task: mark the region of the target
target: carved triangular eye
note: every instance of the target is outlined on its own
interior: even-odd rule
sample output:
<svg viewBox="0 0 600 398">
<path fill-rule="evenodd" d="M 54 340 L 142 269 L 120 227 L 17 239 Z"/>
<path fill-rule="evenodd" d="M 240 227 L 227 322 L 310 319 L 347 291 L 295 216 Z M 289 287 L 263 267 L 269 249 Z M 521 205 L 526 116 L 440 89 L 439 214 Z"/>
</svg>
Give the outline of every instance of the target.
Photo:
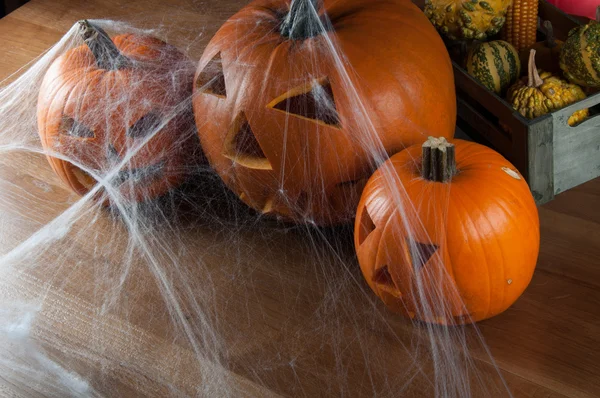
<svg viewBox="0 0 600 398">
<path fill-rule="evenodd" d="M 245 115 L 242 111 L 236 118 L 225 140 L 224 147 L 224 156 L 243 166 L 253 169 L 272 170 L 272 166 L 270 162 L 266 157 L 255 136 L 250 125 Z"/>
<path fill-rule="evenodd" d="M 401 293 L 394 282 L 387 265 L 385 265 L 375 270 L 372 278 L 372 282 L 377 285 L 379 289 L 383 290 L 392 295 L 399 298 L 403 297 Z"/>
<path fill-rule="evenodd" d="M 108 144 L 106 151 L 106 155 L 109 161 L 115 163 L 121 160 L 120 154 L 113 144 Z"/>
<path fill-rule="evenodd" d="M 320 124 L 340 128 L 340 121 L 335 102 L 330 82 L 327 78 L 322 78 L 302 86 L 296 87 L 277 98 L 266 106 L 290 115 L 308 120 L 312 120 Z"/>
<path fill-rule="evenodd" d="M 131 138 L 137 139 L 138 138 L 143 138 L 150 134 L 154 133 L 156 130 L 163 122 L 161 115 L 156 112 L 151 112 L 139 118 L 133 125 L 127 129 L 126 135 Z"/>
<path fill-rule="evenodd" d="M 415 271 L 420 271 L 438 249 L 437 245 L 422 243 L 415 241 L 407 237 L 407 243 L 410 253 L 412 264 Z"/>
<path fill-rule="evenodd" d="M 368 212 L 366 207 L 364 207 L 360 222 L 359 232 L 359 244 L 363 245 L 363 243 L 370 234 L 370 233 L 374 231 L 376 227 L 373 221 Z"/>
<path fill-rule="evenodd" d="M 384 266 L 376 270 L 373 276 L 372 280 L 374 283 L 387 285 L 396 287 L 395 286 L 387 265 Z"/>
<path fill-rule="evenodd" d="M 94 138 L 95 136 L 94 132 L 89 128 L 83 124 L 79 122 L 73 118 L 69 117 L 63 117 L 60 128 L 60 133 L 68 136 L 80 138 Z"/>
<path fill-rule="evenodd" d="M 227 92 L 222 63 L 221 54 L 219 53 L 213 57 L 200 73 L 196 82 L 196 86 L 200 92 L 223 98 L 227 98 Z"/>
</svg>

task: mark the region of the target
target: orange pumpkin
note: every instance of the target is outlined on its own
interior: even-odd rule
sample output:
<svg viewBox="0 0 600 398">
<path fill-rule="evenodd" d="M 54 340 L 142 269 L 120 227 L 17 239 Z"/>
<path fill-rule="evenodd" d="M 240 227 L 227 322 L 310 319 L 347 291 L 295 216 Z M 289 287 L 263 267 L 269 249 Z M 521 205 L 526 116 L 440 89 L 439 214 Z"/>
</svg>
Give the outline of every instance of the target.
<svg viewBox="0 0 600 398">
<path fill-rule="evenodd" d="M 524 179 L 507 160 L 489 148 L 470 142 L 455 140 L 452 145 L 444 139 L 430 139 L 422 146 L 414 146 L 397 154 L 381 166 L 368 181 L 359 204 L 355 226 L 355 245 L 362 272 L 372 290 L 393 310 L 422 321 L 444 324 L 460 324 L 478 321 L 500 314 L 516 301 L 531 281 L 539 250 L 539 221 L 536 205 Z"/>
<path fill-rule="evenodd" d="M 526 48 L 520 51 L 520 56 L 522 68 L 523 71 L 528 69 L 530 50 L 532 49 L 536 50 L 536 64 L 540 69 L 557 74 L 561 73 L 559 62 L 560 54 L 564 42 L 556 39 L 554 35 L 554 30 L 551 21 L 544 21 L 541 26 L 546 38 L 544 41 L 538 42 L 531 48 Z"/>
<path fill-rule="evenodd" d="M 241 10 L 224 24 L 208 45 L 199 63 L 195 78 L 193 106 L 201 143 L 209 161 L 226 183 L 244 202 L 263 213 L 276 215 L 288 220 L 331 224 L 352 219 L 365 181 L 374 169 L 373 154 L 377 153 L 380 158 L 416 143 L 422 143 L 431 134 L 448 137 L 453 136 L 456 111 L 452 66 L 442 40 L 422 12 L 411 1 L 333 0 L 257 0 Z"/>
<path fill-rule="evenodd" d="M 48 159 L 54 171 L 71 189 L 81 195 L 87 193 L 97 182 L 92 174 L 100 178 L 112 178 L 109 182 L 126 200 L 139 201 L 164 194 L 183 180 L 194 137 L 191 109 L 182 111 L 178 109 L 190 97 L 193 72 L 186 57 L 175 48 L 153 37 L 131 34 L 119 35 L 112 40 L 101 28 L 82 20 L 79 30 L 86 44 L 72 49 L 54 61 L 45 75 L 40 90 L 37 109 L 39 134 Z"/>
</svg>

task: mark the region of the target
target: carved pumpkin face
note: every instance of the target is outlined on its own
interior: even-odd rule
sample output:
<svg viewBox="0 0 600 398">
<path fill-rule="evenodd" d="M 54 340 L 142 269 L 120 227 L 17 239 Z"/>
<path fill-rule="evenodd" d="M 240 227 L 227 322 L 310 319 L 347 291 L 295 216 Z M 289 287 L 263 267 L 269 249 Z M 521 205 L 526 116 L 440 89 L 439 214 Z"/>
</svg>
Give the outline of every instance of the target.
<svg viewBox="0 0 600 398">
<path fill-rule="evenodd" d="M 467 141 L 454 140 L 457 173 L 447 182 L 430 181 L 422 176 L 421 146 L 414 146 L 393 156 L 368 181 L 359 204 L 355 228 L 355 244 L 361 269 L 368 284 L 389 308 L 415 319 L 442 324 L 460 324 L 478 321 L 500 314 L 515 302 L 529 284 L 535 268 L 539 247 L 539 221 L 536 205 L 526 183 L 510 163 L 491 149 Z"/>
<path fill-rule="evenodd" d="M 290 2 L 282 0 L 259 0 L 250 4 L 225 23 L 208 45 L 199 63 L 195 78 L 193 106 L 201 142 L 209 161 L 226 183 L 244 202 L 263 213 L 276 215 L 289 220 L 331 224 L 351 219 L 365 182 L 374 169 L 373 158 L 397 151 L 408 145 L 423 142 L 429 134 L 449 137 L 453 135 L 456 110 L 452 68 L 445 47 L 433 27 L 419 9 L 408 1 L 376 2 L 369 0 L 325 1 L 322 7 L 316 1 L 321 19 L 314 23 L 327 29 L 305 29 L 308 33 L 297 39 L 283 34 L 282 25 L 290 9 Z M 305 10 L 310 8 L 307 0 L 295 0 L 291 6 L 305 4 Z M 313 18 L 309 12 L 301 24 Z"/>
<path fill-rule="evenodd" d="M 128 201 L 140 201 L 161 195 L 181 182 L 185 175 L 185 165 L 190 155 L 190 139 L 191 111 L 177 111 L 176 107 L 181 105 L 191 93 L 190 84 L 192 77 L 185 65 L 188 61 L 173 47 L 155 38 L 130 34 L 114 37 L 114 45 L 132 62 L 129 66 L 114 70 L 100 68 L 92 51 L 85 45 L 70 50 L 55 61 L 45 75 L 38 101 L 38 127 L 43 146 L 49 153 L 48 160 L 58 176 L 76 192 L 82 195 L 86 193 L 96 184 L 96 180 L 83 168 L 102 178 L 112 176 L 108 182 Z M 52 152 L 65 157 L 52 156 Z"/>
</svg>

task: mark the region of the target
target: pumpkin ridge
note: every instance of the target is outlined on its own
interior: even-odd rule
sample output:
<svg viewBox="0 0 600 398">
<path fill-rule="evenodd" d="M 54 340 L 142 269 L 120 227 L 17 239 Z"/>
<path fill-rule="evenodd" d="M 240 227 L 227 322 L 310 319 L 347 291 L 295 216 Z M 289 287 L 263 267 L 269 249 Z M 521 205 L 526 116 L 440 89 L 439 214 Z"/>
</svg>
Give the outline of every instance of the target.
<svg viewBox="0 0 600 398">
<path fill-rule="evenodd" d="M 73 94 L 82 82 L 83 81 L 77 81 L 78 77 L 76 73 L 73 73 L 73 76 L 69 77 L 73 80 L 67 79 L 60 85 L 58 89 L 55 89 L 50 93 L 52 97 L 48 107 L 46 109 L 46 116 L 44 122 L 44 127 L 49 119 L 49 114 L 53 107 L 54 102 L 57 100 L 64 100 L 63 106 L 60 110 L 61 120 L 61 124 L 63 118 L 66 113 L 65 111 L 65 107 L 70 101 Z M 48 134 L 44 134 L 44 142 L 49 146 L 49 141 L 50 139 Z M 65 95 L 59 96 L 58 94 L 66 87 L 68 87 L 68 91 Z M 60 162 L 61 164 L 66 161 L 56 158 L 52 158 L 53 161 Z M 89 88 L 89 84 L 84 90 L 84 93 Z M 92 75 L 96 77 L 97 73 Z M 79 69 L 74 70 L 78 71 Z"/>
<path fill-rule="evenodd" d="M 56 62 L 59 63 L 66 64 L 69 57 L 70 56 L 86 58 L 87 56 L 84 51 L 75 51 L 79 48 L 77 48 L 70 50 L 56 59 Z M 64 71 L 67 73 L 88 73 L 87 70 L 95 67 L 93 61 L 88 65 L 83 66 L 83 65 Z M 52 80 L 44 81 L 44 86 L 53 86 L 56 81 L 61 79 L 64 76 L 60 73 L 56 73 L 56 74 Z M 60 69 L 59 67 L 54 65 L 50 68 L 55 69 L 59 69 L 62 73 L 63 66 L 62 64 Z M 89 53 L 89 48 L 88 50 L 86 46 L 85 50 Z M 50 69 L 47 70 L 50 71 Z"/>
<path fill-rule="evenodd" d="M 499 183 L 496 185 L 497 189 L 503 188 L 501 189 L 507 194 L 511 195 L 511 200 L 519 202 L 519 209 L 524 209 L 528 207 L 522 205 L 520 195 L 516 195 L 512 189 L 508 189 L 504 184 Z M 515 217 L 515 212 L 511 212 L 507 206 L 506 201 L 500 201 L 495 204 L 500 207 L 504 213 L 509 218 Z M 506 257 L 505 251 L 502 246 L 499 242 L 496 235 L 497 246 L 499 247 L 502 258 L 503 264 Z M 503 291 L 503 297 L 502 306 L 504 307 L 506 300 L 506 288 Z M 507 280 L 506 270 L 503 268 L 503 280 Z M 516 227 L 513 225 L 512 227 L 517 229 L 520 227 Z M 523 216 L 520 213 L 519 216 Z"/>
<path fill-rule="evenodd" d="M 276 45 L 271 52 L 265 68 L 266 72 L 264 75 L 263 81 L 261 83 L 261 92 L 266 92 L 270 88 L 268 76 L 271 76 L 274 65 L 280 55 L 279 53 L 283 51 L 287 52 L 289 51 L 289 47 L 284 46 L 284 42 Z M 250 74 L 246 74 L 242 79 L 240 86 L 244 86 L 247 84 L 246 80 L 251 80 Z"/>
<path fill-rule="evenodd" d="M 52 87 L 52 97 L 48 104 L 45 110 L 43 121 L 45 126 L 50 117 L 48 116 L 53 108 L 54 101 L 58 100 L 57 99 L 57 94 L 70 82 L 68 78 L 62 81 L 58 88 L 55 88 L 54 82 L 60 78 L 60 74 L 57 74 L 56 78 L 47 85 L 45 83 L 44 86 L 48 86 Z M 48 140 L 48 136 L 44 133 L 44 140 Z M 64 105 L 61 110 L 61 114 L 65 115 L 64 114 Z M 68 96 L 72 93 L 72 87 L 67 95 Z M 77 77 L 74 76 L 70 78 Z"/>
<path fill-rule="evenodd" d="M 67 97 L 65 101 L 65 105 L 71 101 L 71 97 L 76 90 L 81 84 L 85 84 L 85 87 L 81 93 L 81 97 L 83 100 L 77 102 L 78 107 L 74 113 L 79 113 L 81 108 L 84 104 L 87 97 L 88 91 L 94 82 L 96 85 L 99 81 L 103 80 L 104 75 L 101 70 L 92 71 L 92 78 L 88 81 L 83 80 L 76 83 L 72 88 Z"/>
<path fill-rule="evenodd" d="M 507 184 L 498 183 L 494 185 L 496 190 L 502 189 L 505 195 L 510 195 L 512 200 L 517 200 L 519 203 L 519 210 L 530 208 L 521 202 L 527 198 L 520 195 L 515 195 L 514 189 L 510 189 L 506 186 Z M 511 219 L 517 216 L 507 208 L 506 200 L 504 201 L 497 201 L 495 204 L 501 208 L 505 215 L 507 215 L 506 219 Z M 496 246 L 497 246 L 502 257 L 502 262 L 505 263 L 506 253 L 504 248 L 500 243 L 498 234 L 494 234 Z M 502 290 L 503 297 L 501 310 L 505 310 L 507 299 L 507 291 L 506 288 Z M 502 281 L 508 281 L 506 273 L 506 269 L 502 268 L 503 274 Z M 517 225 L 511 225 L 512 228 L 520 228 L 521 224 Z M 522 213 L 519 213 L 518 217 L 522 217 Z M 513 276 L 507 276 L 512 280 Z M 490 221 L 490 225 L 495 226 Z M 510 165 L 506 165 L 507 168 Z"/>
<path fill-rule="evenodd" d="M 530 195 L 517 195 L 513 187 L 518 186 L 518 191 L 523 191 L 522 185 L 525 180 L 512 180 L 512 176 L 506 183 L 502 183 L 502 180 L 498 180 L 498 176 L 497 172 L 487 168 L 487 173 L 483 170 L 480 174 L 481 180 L 485 179 L 485 174 L 490 174 L 490 178 L 494 178 L 497 182 L 492 186 L 496 195 L 506 199 L 494 202 L 494 208 L 502 210 L 507 217 L 503 218 L 506 220 L 514 219 L 516 217 L 522 217 L 522 211 L 528 209 L 538 209 L 534 206 L 528 205 L 525 202 L 526 200 L 531 201 Z M 497 230 L 498 225 L 485 218 L 485 219 L 493 231 L 493 242 L 498 249 L 496 253 L 500 252 L 502 256 L 502 263 L 505 263 L 506 253 L 500 241 L 501 236 Z M 509 211 L 506 204 L 510 200 L 518 200 L 518 205 L 513 212 Z M 506 288 L 502 290 L 503 299 L 500 310 L 503 311 L 507 308 L 506 304 L 507 294 Z M 503 162 L 499 162 L 495 165 L 500 169 L 502 167 L 514 168 L 511 164 L 505 160 Z M 506 274 L 506 269 L 502 267 L 503 277 L 503 281 L 507 281 Z M 509 225 L 512 228 L 518 228 L 521 224 L 515 226 L 514 223 Z M 487 310 L 489 315 L 492 302 L 490 295 L 490 309 Z M 481 215 L 489 212 L 483 212 L 480 206 Z M 537 218 L 532 218 L 531 221 L 537 221 Z M 503 195 L 497 195 L 500 191 Z M 524 191 L 529 192 L 528 188 Z M 527 214 L 531 214 L 528 210 Z M 505 196 L 510 194 L 510 197 Z M 516 210 L 519 210 L 518 215 Z"/>
<path fill-rule="evenodd" d="M 454 200 L 453 206 L 457 205 L 456 200 L 460 197 L 460 206 L 463 210 L 459 213 L 464 221 L 464 222 L 468 221 L 471 227 L 469 231 L 469 241 L 479 242 L 484 240 L 479 230 L 478 225 L 474 222 L 473 213 L 473 209 L 477 209 L 480 214 L 485 214 L 479 207 L 479 205 L 472 199 L 471 195 L 467 192 L 458 184 L 452 184 L 459 186 L 453 188 L 459 190 L 460 194 L 456 194 L 450 197 Z M 487 309 L 485 312 L 485 318 L 490 313 L 492 302 L 492 279 L 489 264 L 487 260 L 486 252 L 481 245 L 476 244 L 471 246 L 471 248 L 476 247 L 478 252 L 476 256 L 473 257 L 486 259 L 485 260 L 484 264 L 478 264 L 477 268 L 485 268 L 487 275 Z M 461 293 L 461 288 L 454 277 L 454 282 L 459 293 Z M 469 201 L 470 206 L 465 205 L 465 201 Z M 464 234 L 455 236 L 466 236 Z M 466 309 L 471 312 L 472 312 L 472 309 Z M 476 235 L 475 239 L 473 239 L 473 235 Z M 478 216 L 478 220 L 482 218 Z"/>
</svg>

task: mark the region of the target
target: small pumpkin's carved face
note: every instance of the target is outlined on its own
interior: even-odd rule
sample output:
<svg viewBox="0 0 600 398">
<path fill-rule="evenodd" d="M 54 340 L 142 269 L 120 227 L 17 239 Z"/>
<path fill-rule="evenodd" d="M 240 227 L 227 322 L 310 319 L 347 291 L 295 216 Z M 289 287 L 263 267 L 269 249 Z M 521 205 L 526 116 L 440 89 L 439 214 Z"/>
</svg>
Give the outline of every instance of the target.
<svg viewBox="0 0 600 398">
<path fill-rule="evenodd" d="M 414 319 L 441 324 L 461 324 L 482 320 L 501 313 L 514 303 L 531 281 L 536 264 L 539 247 L 539 221 L 536 206 L 526 182 L 508 161 L 492 150 L 480 145 L 454 139 L 457 173 L 449 182 L 429 181 L 421 176 L 421 146 L 413 146 L 393 156 L 378 169 L 367 183 L 358 206 L 355 228 L 355 247 L 362 272 L 370 287 L 390 309 Z"/>
<path fill-rule="evenodd" d="M 391 211 L 401 196 L 398 192 L 395 198 L 391 190 L 387 190 L 386 198 L 379 198 L 380 203 L 385 202 L 385 209 L 376 207 L 377 199 L 370 190 L 371 203 L 361 204 L 358 213 L 360 218 L 356 222 L 356 245 L 361 267 L 366 280 L 371 288 L 389 308 L 408 317 L 436 323 L 460 323 L 469 322 L 469 314 L 465 312 L 462 302 L 446 266 L 452 264 L 447 252 L 445 229 L 440 222 L 436 228 L 424 229 L 417 220 L 407 221 L 412 213 L 408 207 L 400 211 Z M 440 209 L 433 206 L 424 205 L 428 210 L 431 217 L 427 221 L 436 216 L 435 212 Z M 382 165 L 383 170 L 377 171 L 382 180 L 387 179 L 380 174 L 394 171 Z M 366 189 L 374 187 L 369 181 Z M 371 218 L 370 212 L 374 213 L 375 221 Z M 388 184 L 380 181 L 383 186 Z"/>
<path fill-rule="evenodd" d="M 455 99 L 451 64 L 439 36 L 421 12 L 410 2 L 400 4 L 362 0 L 348 8 L 332 1 L 319 2 L 321 16 L 326 8 L 327 32 L 295 40 L 287 38 L 281 31 L 282 23 L 291 3 L 281 0 L 256 0 L 225 23 L 208 45 L 199 63 L 195 78 L 193 104 L 196 123 L 203 149 L 210 163 L 229 187 L 247 204 L 260 212 L 299 222 L 312 222 L 322 225 L 338 223 L 352 219 L 364 184 L 379 161 L 405 146 L 423 142 L 428 135 L 451 137 L 454 131 Z M 358 45 L 355 39 L 364 34 L 370 42 Z M 373 15 L 387 16 L 372 25 Z M 361 49 L 369 45 L 369 56 Z M 333 52 L 330 38 L 336 38 Z M 398 19 L 386 18 L 393 13 Z"/>
<path fill-rule="evenodd" d="M 112 177 L 106 182 L 128 201 L 140 201 L 164 194 L 183 179 L 190 151 L 190 127 L 192 123 L 190 112 L 176 113 L 176 107 L 185 101 L 192 88 L 185 85 L 191 81 L 191 76 L 176 72 L 172 73 L 163 66 L 146 62 L 141 66 L 118 70 L 105 70 L 97 68 L 92 55 L 85 45 L 69 51 L 55 61 L 45 76 L 38 102 L 38 125 L 44 148 L 49 152 L 48 158 L 55 172 L 77 193 L 86 194 L 97 182 L 83 167 L 101 178 Z M 183 56 L 172 53 L 178 51 L 157 39 L 125 35 L 114 38 L 115 45 L 124 49 L 124 55 L 137 55 L 138 60 L 150 57 L 153 61 L 152 51 L 169 51 L 172 60 L 179 59 L 183 63 Z M 56 158 L 52 153 L 60 154 L 67 159 Z"/>
</svg>

